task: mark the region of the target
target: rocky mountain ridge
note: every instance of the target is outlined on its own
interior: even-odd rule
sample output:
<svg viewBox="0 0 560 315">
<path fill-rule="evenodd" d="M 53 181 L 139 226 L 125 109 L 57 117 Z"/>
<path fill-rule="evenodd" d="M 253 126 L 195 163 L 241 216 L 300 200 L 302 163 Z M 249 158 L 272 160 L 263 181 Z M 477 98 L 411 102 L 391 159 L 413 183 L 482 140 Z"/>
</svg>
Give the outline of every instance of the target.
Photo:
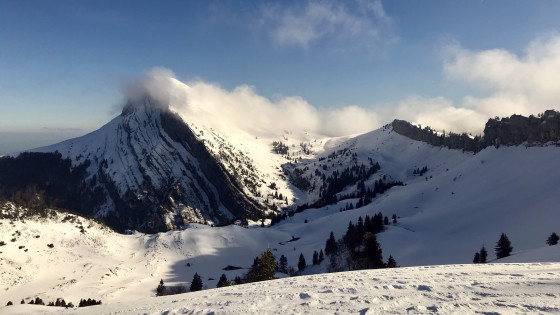
<svg viewBox="0 0 560 315">
<path fill-rule="evenodd" d="M 501 118 L 497 117 L 489 119 L 485 126 L 483 136 L 472 136 L 465 133 L 460 134 L 450 133 L 439 133 L 427 126 L 423 128 L 414 125 L 406 121 L 395 119 L 392 123 L 393 130 L 398 133 L 414 140 L 422 141 L 437 146 L 443 146 L 453 149 L 461 149 L 465 151 L 470 151 L 477 152 L 486 147 L 492 145 L 519 145 L 525 143 L 528 145 L 534 145 L 543 144 L 551 142 L 560 143 L 560 113 L 555 110 L 548 110 L 536 117 L 531 115 L 527 117 L 520 115 L 513 115 L 509 117 Z"/>
</svg>

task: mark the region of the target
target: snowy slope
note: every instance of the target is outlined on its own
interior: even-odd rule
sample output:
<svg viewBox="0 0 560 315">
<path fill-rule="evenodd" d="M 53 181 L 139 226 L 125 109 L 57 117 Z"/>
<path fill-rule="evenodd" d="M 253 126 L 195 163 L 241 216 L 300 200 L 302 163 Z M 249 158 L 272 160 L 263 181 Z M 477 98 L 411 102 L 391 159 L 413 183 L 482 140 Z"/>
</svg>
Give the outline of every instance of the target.
<svg viewBox="0 0 560 315">
<path fill-rule="evenodd" d="M 385 259 L 391 254 L 401 267 L 470 263 L 475 252 L 485 245 L 491 261 L 495 258 L 493 248 L 501 233 L 507 233 L 514 248 L 513 255 L 498 262 L 560 262 L 558 246 L 544 247 L 546 238 L 553 232 L 560 233 L 559 190 L 560 148 L 552 146 L 486 148 L 476 154 L 432 146 L 400 135 L 389 126 L 361 135 L 330 138 L 299 131 L 288 131 L 256 137 L 244 130 L 220 126 L 219 122 L 209 123 L 200 116 L 176 110 L 227 172 L 241 182 L 244 193 L 273 211 L 273 207 L 301 205 L 319 200 L 326 178 L 353 166 L 380 164 L 381 169 L 363 182 L 368 189 L 381 179 L 405 183 L 376 196 L 368 206 L 341 212 L 350 203 L 357 205 L 357 198 L 340 200 L 336 203 L 294 214 L 272 227 L 211 226 L 192 224 L 166 233 L 121 235 L 91 224 L 82 234 L 80 225 L 60 219 L 15 221 L 0 220 L 0 239 L 8 244 L 0 248 L 1 281 L 3 290 L 0 306 L 6 297 L 14 302 L 39 296 L 48 302 L 60 296 L 75 303 L 81 298 L 92 297 L 108 304 L 107 312 L 136 313 L 130 304 L 117 304 L 152 297 L 159 280 L 188 286 L 195 272 L 201 275 L 205 289 L 213 289 L 222 272 L 231 280 L 248 269 L 222 270 L 229 265 L 247 268 L 261 252 L 270 247 L 277 259 L 283 254 L 294 267 L 301 252 L 310 264 L 313 251 L 323 249 L 330 232 L 341 239 L 350 221 L 380 212 L 387 216 L 399 215 L 398 223 L 387 225 L 385 231 L 377 235 Z M 557 275 L 543 275 L 557 270 L 559 265 L 533 265 L 507 266 L 452 266 L 435 268 L 436 274 L 418 275 L 433 268 L 417 268 L 295 278 L 276 282 L 282 289 L 291 282 L 303 289 L 285 289 L 286 294 L 265 289 L 266 284 L 252 284 L 239 289 L 239 295 L 218 295 L 233 288 L 191 295 L 207 299 L 209 304 L 194 304 L 200 312 L 230 305 L 232 313 L 241 312 L 234 303 L 261 305 L 258 301 L 279 296 L 278 304 L 271 302 L 272 308 L 287 305 L 287 312 L 320 312 L 322 306 L 328 314 L 339 309 L 371 310 L 394 309 L 420 313 L 437 310 L 445 313 L 493 309 L 497 312 L 558 311 L 558 305 L 548 301 L 549 281 L 558 282 Z M 199 170 L 200 161 L 194 159 L 187 147 L 161 132 L 160 120 L 151 118 L 153 107 L 145 106 L 128 116 L 120 116 L 97 132 L 41 150 L 58 150 L 78 163 L 87 157 L 93 162 L 91 175 L 102 166 L 121 191 L 140 189 L 143 176 L 153 177 L 154 189 L 169 189 L 168 177 L 178 181 L 185 187 L 201 184 L 191 178 L 197 173 L 216 196 L 216 189 Z M 359 283 L 359 275 L 368 275 L 367 289 L 356 290 L 358 299 L 348 299 L 341 293 L 325 300 L 332 304 L 321 304 L 323 291 L 350 288 L 338 278 L 347 277 Z M 185 306 L 164 304 L 175 300 L 167 297 L 148 301 L 137 312 L 182 312 Z M 168 216 L 184 215 L 184 221 L 204 221 L 204 214 L 183 213 L 187 204 L 176 203 Z M 401 293 L 385 293 L 396 280 L 390 272 L 398 272 L 407 279 Z M 459 280 L 463 272 L 471 276 L 453 288 L 444 286 L 444 279 L 437 272 Z M 325 273 L 328 259 L 318 266 L 307 266 L 302 275 Z M 282 141 L 289 146 L 289 154 L 272 153 L 272 141 Z M 297 173 L 311 184 L 304 190 L 287 181 Z M 388 295 L 373 306 L 363 304 L 361 296 Z M 357 180 L 336 194 L 339 199 L 357 190 Z M 475 282 L 498 287 L 497 292 L 481 291 Z M 518 296 L 535 294 L 535 302 L 527 304 Z M 414 293 L 421 295 L 401 304 L 393 304 Z M 425 166 L 429 169 L 422 177 L 412 171 Z M 150 164 L 157 164 L 161 172 L 145 171 Z M 281 193 L 288 201 L 272 199 L 272 193 Z M 222 212 L 226 215 L 228 206 L 216 199 Z M 451 299 L 465 299 L 453 310 Z M 175 296 L 176 305 L 192 299 Z M 495 273 L 498 281 L 481 279 Z M 530 276 L 543 273 L 541 283 Z M 428 286 L 431 291 L 418 289 L 420 284 Z M 518 282 L 521 291 L 511 290 Z M 188 163 L 176 163 L 177 156 Z"/>
<path fill-rule="evenodd" d="M 17 305 L 1 308 L 2 312 L 8 314 L 58 313 L 71 314 L 222 314 L 362 314 L 421 314 L 432 313 L 455 314 L 472 314 L 476 313 L 497 314 L 560 313 L 560 295 L 557 289 L 560 284 L 560 263 L 532 264 L 460 265 L 417 267 L 347 272 L 290 278 L 164 297 L 154 297 L 140 300 L 132 303 L 122 302 L 69 310 L 41 306 Z"/>
</svg>

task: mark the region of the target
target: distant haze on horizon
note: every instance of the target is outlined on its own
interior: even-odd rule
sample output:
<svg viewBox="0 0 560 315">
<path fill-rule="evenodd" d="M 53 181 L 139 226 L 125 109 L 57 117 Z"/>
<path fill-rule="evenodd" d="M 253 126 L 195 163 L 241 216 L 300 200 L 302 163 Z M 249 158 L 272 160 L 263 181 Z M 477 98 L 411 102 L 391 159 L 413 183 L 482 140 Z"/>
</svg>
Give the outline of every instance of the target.
<svg viewBox="0 0 560 315">
<path fill-rule="evenodd" d="M 560 2 L 549 0 L 535 2 L 518 0 L 433 2 L 364 0 L 340 1 L 241 1 L 167 2 L 163 4 L 138 1 L 101 2 L 97 1 L 62 1 L 47 3 L 43 1 L 2 2 L 0 8 L 0 155 L 50 144 L 93 131 L 112 119 L 130 96 L 131 87 L 153 82 L 155 76 L 173 78 L 192 86 L 198 106 L 205 106 L 206 110 L 241 126 L 240 114 L 247 117 L 247 132 L 252 132 L 250 124 L 268 124 L 265 129 L 305 127 L 330 136 L 366 132 L 398 118 L 448 131 L 480 133 L 489 117 L 540 113 L 547 109 L 559 109 L 560 82 L 557 78 L 560 68 Z M 257 118 L 287 112 L 284 122 Z M 246 116 L 248 108 L 260 115 Z"/>
</svg>

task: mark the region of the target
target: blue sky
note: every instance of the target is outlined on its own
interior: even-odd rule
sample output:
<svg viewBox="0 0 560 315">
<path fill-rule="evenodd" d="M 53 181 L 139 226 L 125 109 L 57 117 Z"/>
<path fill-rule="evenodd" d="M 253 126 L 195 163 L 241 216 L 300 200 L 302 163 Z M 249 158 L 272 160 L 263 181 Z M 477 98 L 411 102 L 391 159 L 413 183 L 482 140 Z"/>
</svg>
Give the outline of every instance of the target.
<svg viewBox="0 0 560 315">
<path fill-rule="evenodd" d="M 387 123 L 393 118 L 403 118 L 450 128 L 441 120 L 460 121 L 470 117 L 512 113 L 538 112 L 551 106 L 559 86 L 547 82 L 559 68 L 560 52 L 560 1 L 475 1 L 400 1 L 327 1 L 72 1 L 0 1 L 0 138 L 0 154 L 34 145 L 39 141 L 33 134 L 42 133 L 40 144 L 96 129 L 118 114 L 117 107 L 123 102 L 122 83 L 141 75 L 153 67 L 170 68 L 181 81 L 201 80 L 229 90 L 241 85 L 253 86 L 256 93 L 272 100 L 284 96 L 298 96 L 319 109 L 330 110 L 352 105 L 378 113 L 380 122 Z M 528 90 L 536 82 L 543 82 L 548 88 Z"/>
</svg>

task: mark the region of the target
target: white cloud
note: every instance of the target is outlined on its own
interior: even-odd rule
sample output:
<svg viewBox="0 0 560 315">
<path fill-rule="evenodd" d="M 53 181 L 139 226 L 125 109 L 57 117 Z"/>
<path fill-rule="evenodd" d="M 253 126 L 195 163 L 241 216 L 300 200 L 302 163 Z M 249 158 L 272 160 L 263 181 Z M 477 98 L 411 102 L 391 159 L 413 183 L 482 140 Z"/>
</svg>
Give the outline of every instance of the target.
<svg viewBox="0 0 560 315">
<path fill-rule="evenodd" d="M 169 104 L 171 100 L 172 90 L 173 85 L 172 82 L 175 78 L 175 74 L 169 69 L 162 67 L 154 67 L 139 78 L 133 78 L 125 81 L 122 88 L 123 92 L 127 99 L 127 101 L 135 102 L 149 95 L 160 104 Z"/>
<path fill-rule="evenodd" d="M 365 49 L 369 51 L 380 50 L 386 46 L 394 43 L 397 39 L 393 31 L 393 21 L 386 13 L 380 0 L 357 0 L 353 1 L 308 1 L 290 6 L 272 6 L 263 10 L 262 26 L 270 35 L 275 43 L 282 46 L 294 46 L 306 49 L 319 44 L 324 44 L 329 47 L 334 47 L 339 50 Z"/>
<path fill-rule="evenodd" d="M 444 72 L 451 78 L 472 83 L 489 91 L 489 95 L 485 97 L 466 96 L 461 105 L 489 117 L 498 116 L 508 116 L 514 113 L 527 115 L 542 112 L 547 109 L 558 108 L 560 97 L 560 81 L 558 77 L 560 70 L 560 35 L 553 35 L 539 38 L 528 45 L 523 55 L 519 56 L 502 49 L 496 49 L 480 51 L 470 51 L 457 46 L 447 47 L 447 57 L 444 63 Z"/>
<path fill-rule="evenodd" d="M 171 104 L 186 117 L 194 117 L 223 131 L 238 129 L 253 135 L 266 137 L 277 136 L 285 130 L 295 132 L 304 130 L 331 136 L 339 136 L 367 132 L 395 119 L 403 119 L 440 130 L 481 134 L 488 118 L 509 116 L 515 113 L 524 115 L 537 114 L 549 109 L 558 109 L 560 102 L 560 81 L 557 77 L 560 72 L 560 36 L 549 36 L 532 42 L 521 57 L 503 49 L 471 51 L 456 45 L 447 47 L 444 62 L 444 73 L 451 78 L 481 86 L 489 92 L 487 97 L 466 96 L 457 104 L 442 97 L 428 98 L 417 96 L 410 96 L 391 107 L 379 108 L 375 110 L 352 106 L 329 110 L 319 110 L 300 97 L 296 96 L 271 99 L 259 95 L 252 86 L 242 85 L 230 91 L 204 81 L 196 81 L 185 84 L 175 79 L 172 71 L 162 68 L 154 68 L 146 76 L 127 85 L 125 92 L 131 100 L 147 94 L 165 104 Z"/>
<path fill-rule="evenodd" d="M 490 118 L 470 108 L 462 107 L 455 107 L 452 102 L 442 97 L 430 98 L 425 98 L 417 96 L 412 96 L 399 103 L 394 113 L 394 117 L 425 126 L 429 126 L 437 131 L 470 132 L 480 133 L 484 127 L 485 122 Z"/>
<path fill-rule="evenodd" d="M 457 104 L 441 97 L 428 99 L 419 97 L 412 97 L 403 101 L 398 105 L 395 117 L 427 125 L 439 130 L 443 129 L 458 132 L 469 132 L 481 134 L 487 120 L 496 116 L 505 117 L 514 114 L 528 115 L 541 113 L 548 109 L 559 109 L 560 103 L 560 81 L 558 77 L 560 70 L 560 35 L 552 35 L 539 38 L 528 45 L 523 55 L 518 55 L 503 49 L 495 49 L 479 51 L 474 51 L 465 49 L 456 44 L 445 47 L 444 72 L 449 78 L 459 81 L 467 82 L 487 91 L 488 95 L 484 97 L 466 96 Z"/>
<path fill-rule="evenodd" d="M 332 110 L 318 110 L 300 97 L 282 97 L 273 101 L 258 94 L 254 88 L 246 85 L 242 85 L 230 91 L 209 83 L 198 81 L 189 83 L 190 88 L 187 94 L 187 102 L 175 107 L 185 116 L 196 115 L 199 120 L 209 124 L 213 124 L 221 130 L 230 130 L 241 129 L 255 136 L 270 137 L 281 135 L 284 131 L 297 132 L 305 130 L 315 133 L 332 136 L 338 136 L 369 131 L 379 126 L 376 114 L 358 107 L 348 107 Z"/>
<path fill-rule="evenodd" d="M 169 104 L 172 109 L 180 113 L 187 121 L 192 120 L 217 129 L 225 133 L 241 130 L 254 136 L 265 137 L 279 137 L 284 131 L 295 132 L 307 131 L 330 136 L 339 136 L 357 133 L 363 133 L 374 129 L 380 125 L 376 114 L 372 111 L 353 106 L 329 110 L 319 110 L 298 96 L 282 97 L 272 100 L 258 94 L 253 86 L 241 85 L 230 91 L 213 84 L 202 81 L 193 81 L 186 84 L 175 79 L 173 72 L 163 68 L 154 68 L 142 77 L 125 86 L 124 93 L 130 101 L 138 100 L 148 95 L 164 106 Z"/>
</svg>

